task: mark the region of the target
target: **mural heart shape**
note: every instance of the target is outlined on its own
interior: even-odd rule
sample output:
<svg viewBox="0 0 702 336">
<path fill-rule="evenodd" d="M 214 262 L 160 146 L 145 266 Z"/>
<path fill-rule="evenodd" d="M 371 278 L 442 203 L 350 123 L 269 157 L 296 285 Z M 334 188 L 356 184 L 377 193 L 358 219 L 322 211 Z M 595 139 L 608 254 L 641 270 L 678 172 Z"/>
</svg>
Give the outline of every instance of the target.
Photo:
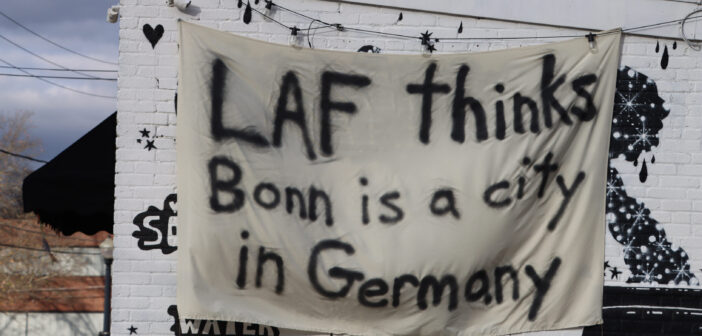
<svg viewBox="0 0 702 336">
<path fill-rule="evenodd" d="M 160 24 L 153 28 L 149 24 L 145 24 L 143 27 L 143 32 L 147 39 L 148 39 L 152 46 L 152 48 L 155 48 L 155 46 L 159 40 L 160 40 L 164 33 L 164 29 L 162 25 Z"/>
</svg>

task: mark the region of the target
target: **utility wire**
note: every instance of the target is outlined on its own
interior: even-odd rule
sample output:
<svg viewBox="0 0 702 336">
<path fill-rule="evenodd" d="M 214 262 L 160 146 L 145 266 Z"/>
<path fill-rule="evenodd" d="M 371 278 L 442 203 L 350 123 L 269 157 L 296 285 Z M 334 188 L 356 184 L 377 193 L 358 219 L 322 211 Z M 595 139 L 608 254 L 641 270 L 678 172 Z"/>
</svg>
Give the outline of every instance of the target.
<svg viewBox="0 0 702 336">
<path fill-rule="evenodd" d="M 32 230 L 23 228 L 5 223 L 0 222 L 0 226 L 8 227 L 9 228 L 13 230 L 17 230 L 30 233 L 38 234 L 42 234 L 42 235 L 46 234 L 45 232 Z M 85 238 L 74 237 L 62 236 L 58 236 L 55 238 L 59 239 L 63 239 L 78 240 L 83 241 L 96 242 L 96 240 Z"/>
<path fill-rule="evenodd" d="M 32 67 L 24 67 L 18 66 L 17 68 L 26 70 L 30 70 L 53 71 L 71 71 L 94 72 L 98 72 L 115 73 L 118 71 L 116 70 L 94 69 L 72 69 L 54 68 Z M 7 66 L 0 65 L 0 68 L 10 68 L 14 69 L 15 67 Z"/>
<path fill-rule="evenodd" d="M 111 96 L 96 94 L 75 89 L 59 84 L 44 78 L 39 77 L 35 77 L 35 78 L 55 86 L 77 93 L 85 95 L 103 98 L 116 99 L 116 96 Z M 28 75 L 34 75 L 22 69 L 0 58 L 0 62 L 4 63 Z"/>
<path fill-rule="evenodd" d="M 48 252 L 47 250 L 40 248 L 36 248 L 24 246 L 15 245 L 0 243 L 0 247 L 5 247 L 9 248 L 22 249 L 41 252 Z M 75 254 L 82 255 L 101 255 L 101 253 L 82 252 L 76 251 L 60 251 L 52 249 L 51 249 L 51 253 Z"/>
<path fill-rule="evenodd" d="M 292 30 L 293 27 L 286 25 L 279 21 L 269 16 L 255 8 L 251 7 L 251 9 L 259 14 L 264 17 L 267 18 L 281 26 L 286 28 Z"/>
<path fill-rule="evenodd" d="M 42 56 L 35 53 L 28 49 L 13 41 L 1 34 L 0 33 L 0 38 L 4 39 L 4 40 L 18 48 L 44 61 L 51 64 L 78 74 L 89 77 L 94 77 L 94 76 L 83 72 L 72 70 L 60 64 L 50 60 Z"/>
<path fill-rule="evenodd" d="M 58 79 L 84 80 L 97 80 L 114 81 L 118 80 L 115 78 L 92 77 L 89 78 L 83 77 L 62 76 L 40 75 L 13 74 L 5 73 L 0 73 L 0 76 L 21 77 L 47 78 Z"/>
<path fill-rule="evenodd" d="M 0 15 L 4 16 L 5 18 L 34 35 L 42 39 L 51 44 L 64 50 L 80 56 L 101 63 L 113 65 L 117 65 L 117 63 L 107 61 L 92 57 L 81 53 L 61 45 L 45 37 L 23 25 L 0 10 Z"/>
<path fill-rule="evenodd" d="M 27 289 L 21 290 L 9 290 L 8 292 L 16 293 L 25 292 L 29 292 L 52 291 L 76 291 L 94 289 L 103 289 L 106 287 L 102 286 L 88 286 L 84 287 L 70 287 L 48 288 Z"/>
<path fill-rule="evenodd" d="M 319 22 L 325 26 L 310 29 L 319 29 L 329 27 L 334 27 L 339 31 L 353 31 L 370 34 L 392 37 L 410 39 L 417 39 L 421 41 L 422 37 L 409 35 L 392 33 L 360 28 L 344 26 L 340 24 L 334 24 L 323 21 L 275 3 L 270 4 L 280 9 L 307 19 L 313 22 Z M 583 37 L 583 34 L 573 34 L 571 35 L 533 36 L 499 37 L 441 37 L 431 38 L 441 41 L 478 40 L 509 40 L 546 39 L 569 38 L 574 38 Z M 654 28 L 667 25 L 678 24 L 684 19 L 676 19 L 657 23 L 627 28 L 622 29 L 622 33 L 627 33 L 640 30 Z M 292 28 L 275 20 L 264 13 L 252 8 L 255 11 L 264 17 L 272 20 L 288 29 Z M 702 16 L 694 16 L 689 19 L 697 19 L 702 18 Z M 602 35 L 608 33 L 600 33 L 594 35 Z"/>
<path fill-rule="evenodd" d="M 1 148 L 0 149 L 0 153 L 4 153 L 4 154 L 20 158 L 24 159 L 41 163 L 48 163 L 48 161 L 42 160 L 27 156 L 19 154 L 5 150 Z"/>
</svg>

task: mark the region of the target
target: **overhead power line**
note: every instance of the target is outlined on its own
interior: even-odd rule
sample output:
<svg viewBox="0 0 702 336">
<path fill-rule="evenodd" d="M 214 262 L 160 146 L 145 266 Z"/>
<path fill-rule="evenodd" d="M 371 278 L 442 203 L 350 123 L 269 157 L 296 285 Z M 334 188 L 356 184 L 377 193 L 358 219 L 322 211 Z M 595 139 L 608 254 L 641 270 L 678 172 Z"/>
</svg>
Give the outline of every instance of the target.
<svg viewBox="0 0 702 336">
<path fill-rule="evenodd" d="M 54 82 L 44 78 L 34 76 L 34 75 L 0 58 L 0 62 L 4 63 L 11 67 L 28 75 L 30 75 L 40 80 L 52 85 L 80 94 L 91 96 L 103 98 L 116 99 L 116 96 L 110 96 L 97 94 L 83 91 L 71 88 Z"/>
<path fill-rule="evenodd" d="M 5 150 L 0 148 L 0 153 L 4 153 L 4 154 L 20 158 L 24 159 L 41 163 L 48 163 L 48 161 L 42 160 L 27 156 L 12 152 Z"/>
<path fill-rule="evenodd" d="M 94 69 L 72 69 L 54 68 L 32 67 L 24 67 L 20 66 L 16 67 L 6 66 L 0 65 L 0 68 L 17 68 L 26 70 L 30 70 L 53 71 L 71 71 L 94 72 L 115 73 L 118 71 L 116 70 Z"/>
<path fill-rule="evenodd" d="M 92 77 L 89 78 L 83 77 L 62 76 L 40 75 L 14 74 L 4 73 L 0 73 L 0 76 L 21 77 L 47 78 L 58 79 L 84 80 L 97 80 L 114 81 L 118 80 L 115 78 Z"/>
<path fill-rule="evenodd" d="M 94 289 L 103 289 L 106 287 L 102 286 L 88 286 L 84 287 L 69 287 L 47 288 L 26 289 L 20 290 L 9 290 L 8 292 L 16 293 L 27 292 L 34 292 L 49 291 L 53 292 L 64 291 L 78 291 Z"/>
<path fill-rule="evenodd" d="M 50 60 L 42 56 L 37 54 L 17 43 L 13 41 L 1 34 L 0 33 L 0 38 L 1 38 L 9 43 L 22 50 L 46 62 L 59 67 L 78 74 L 89 77 L 94 77 L 94 76 L 86 73 L 74 70 L 72 70 L 60 64 Z"/>
<path fill-rule="evenodd" d="M 30 233 L 36 234 L 40 234 L 44 235 L 46 233 L 45 232 L 27 229 L 13 225 L 12 225 L 5 223 L 0 222 L 0 226 L 3 226 L 11 229 L 12 230 L 17 230 Z M 95 240 L 86 238 L 75 237 L 61 236 L 57 236 L 57 239 L 62 239 L 75 240 L 91 242 L 96 242 Z"/>
<path fill-rule="evenodd" d="M 11 248 L 28 250 L 33 251 L 44 252 L 48 252 L 47 250 L 40 248 L 36 248 L 24 246 L 15 245 L 0 243 L 0 247 L 4 247 Z M 101 253 L 82 252 L 78 251 L 63 251 L 53 250 L 53 249 L 49 252 L 54 253 L 70 254 L 87 255 L 101 255 Z"/>
<path fill-rule="evenodd" d="M 53 41 L 47 38 L 25 26 L 20 23 L 8 15 L 1 11 L 0 10 L 0 15 L 1 15 L 15 24 L 32 34 L 55 46 L 72 53 L 85 58 L 98 62 L 113 65 L 117 65 L 117 63 L 103 60 L 83 54 L 72 49 L 68 48 Z"/>
</svg>

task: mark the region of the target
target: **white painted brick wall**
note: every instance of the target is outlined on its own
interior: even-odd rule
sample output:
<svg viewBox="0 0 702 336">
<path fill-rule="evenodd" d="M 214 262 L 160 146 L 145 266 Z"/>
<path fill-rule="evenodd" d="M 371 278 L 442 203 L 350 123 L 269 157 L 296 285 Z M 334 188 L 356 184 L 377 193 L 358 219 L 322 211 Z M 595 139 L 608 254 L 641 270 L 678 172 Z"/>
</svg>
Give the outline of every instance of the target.
<svg viewBox="0 0 702 336">
<path fill-rule="evenodd" d="M 166 5 L 166 0 L 121 0 L 116 182 L 115 200 L 115 259 L 113 271 L 112 335 L 128 335 L 129 326 L 138 327 L 139 335 L 174 335 L 169 329 L 173 321 L 166 311 L 168 306 L 175 303 L 175 253 L 165 255 L 159 250 L 142 251 L 132 234 L 137 228 L 132 222 L 136 215 L 151 206 L 162 209 L 165 196 L 175 192 L 175 117 L 173 100 L 177 85 L 177 18 L 273 43 L 288 43 L 289 31 L 253 13 L 253 22 L 248 25 L 242 23 L 243 9 L 236 8 L 236 0 L 193 0 L 192 7 L 200 14 L 188 15 Z M 659 40 L 662 49 L 666 43 L 671 54 L 669 69 L 663 71 L 659 65 L 661 53 L 654 53 L 656 39 L 625 36 L 621 63 L 645 74 L 657 83 L 659 93 L 671 111 L 660 134 L 660 146 L 645 154 L 646 159 L 656 155 L 656 163 L 649 166 L 649 177 L 645 184 L 638 181 L 638 168 L 622 160 L 615 160 L 614 166 L 620 171 L 629 195 L 643 201 L 652 211 L 652 216 L 664 225 L 670 241 L 684 248 L 690 255 L 691 269 L 699 273 L 702 266 L 702 72 L 702 56 L 679 41 L 677 50 L 670 49 L 673 41 Z M 585 33 L 569 29 L 406 11 L 402 21 L 396 22 L 399 10 L 314 0 L 280 0 L 282 5 L 322 20 L 362 28 L 416 36 L 428 29 L 438 36 L 457 36 L 457 27 L 462 20 L 464 29 L 462 36 L 490 37 L 539 36 Z M 367 43 L 381 48 L 383 53 L 419 53 L 420 47 L 416 40 L 389 39 L 379 36 L 348 32 L 318 32 L 312 40 L 315 48 L 354 51 Z M 439 53 L 494 50 L 550 42 L 537 39 L 524 41 L 508 40 L 436 43 Z M 607 232 L 606 258 L 614 266 L 625 269 L 621 248 Z M 165 33 L 154 49 L 141 32 L 144 24 L 163 25 Z M 310 21 L 278 9 L 274 16 L 284 23 L 305 28 Z M 143 128 L 150 131 L 157 149 L 149 151 L 144 149 L 145 142 L 136 143 Z M 264 1 L 257 7 L 263 9 Z"/>
</svg>

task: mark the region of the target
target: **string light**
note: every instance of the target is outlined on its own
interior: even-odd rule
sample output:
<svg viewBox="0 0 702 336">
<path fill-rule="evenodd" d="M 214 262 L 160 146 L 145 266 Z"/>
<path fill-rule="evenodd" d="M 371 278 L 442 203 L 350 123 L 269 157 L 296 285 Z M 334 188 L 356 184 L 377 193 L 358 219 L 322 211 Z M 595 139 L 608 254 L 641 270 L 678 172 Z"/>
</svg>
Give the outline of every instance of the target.
<svg viewBox="0 0 702 336">
<path fill-rule="evenodd" d="M 313 29 L 334 28 L 338 31 L 350 31 L 394 38 L 411 39 L 419 40 L 421 45 L 421 52 L 424 54 L 430 54 L 437 50 L 434 44 L 440 41 L 481 41 L 488 40 L 492 41 L 509 40 L 527 40 L 550 39 L 573 38 L 583 37 L 583 34 L 567 35 L 539 36 L 540 37 L 530 36 L 502 37 L 448 37 L 434 38 L 433 42 L 422 35 L 415 36 L 378 31 L 353 27 L 347 27 L 340 24 L 333 24 L 309 16 L 285 7 L 273 2 L 272 0 L 266 0 L 265 13 L 256 9 L 252 10 L 263 16 L 266 21 L 273 21 L 282 26 L 291 30 L 290 45 L 301 46 L 301 40 L 298 34 L 300 28 L 288 26 L 272 18 L 271 13 L 277 8 L 305 18 L 311 21 L 308 31 L 308 39 L 309 37 L 309 30 Z M 678 19 L 640 26 L 622 29 L 622 33 L 630 33 L 636 31 L 655 28 L 672 24 L 678 24 L 684 20 L 697 19 L 702 18 L 702 16 L 689 16 L 685 19 Z M 588 40 L 591 50 L 596 51 L 595 37 L 599 35 L 611 34 L 616 32 L 610 32 L 606 33 L 590 33 L 585 36 Z M 458 30 L 459 34 L 463 33 L 463 24 L 461 20 Z M 316 22 L 322 25 L 311 29 L 311 24 Z M 313 43 L 309 42 L 310 48 Z M 247 11 L 252 11 L 248 7 Z M 245 20 L 245 23 L 250 23 Z"/>
<path fill-rule="evenodd" d="M 269 21 L 271 21 L 271 17 L 273 16 L 274 12 L 274 4 L 272 0 L 265 0 L 266 3 L 265 8 L 264 15 L 264 20 Z"/>
<path fill-rule="evenodd" d="M 302 47 L 302 39 L 299 34 L 299 30 L 300 29 L 295 26 L 291 28 L 290 27 L 291 33 L 291 34 L 289 38 L 289 44 L 294 47 Z"/>
</svg>

